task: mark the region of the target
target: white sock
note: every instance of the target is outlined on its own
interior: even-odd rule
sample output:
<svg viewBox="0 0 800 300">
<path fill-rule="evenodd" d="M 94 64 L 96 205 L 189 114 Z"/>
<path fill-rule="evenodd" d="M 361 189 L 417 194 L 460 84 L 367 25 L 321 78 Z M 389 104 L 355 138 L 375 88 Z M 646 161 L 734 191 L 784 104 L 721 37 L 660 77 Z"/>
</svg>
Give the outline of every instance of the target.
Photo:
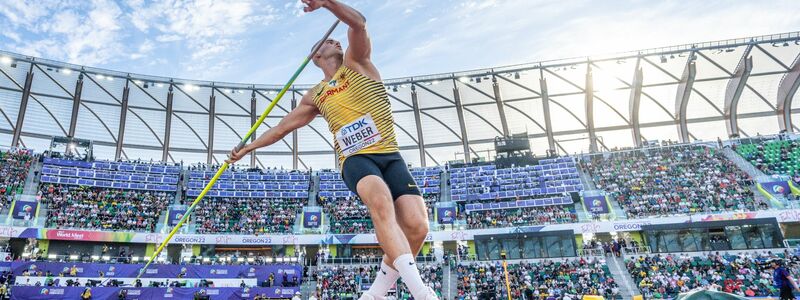
<svg viewBox="0 0 800 300">
<path fill-rule="evenodd" d="M 379 271 L 378 270 L 377 275 L 367 293 L 371 295 L 376 296 L 384 297 L 392 286 L 395 284 L 400 277 L 399 273 L 384 262 L 382 261 Z"/>
<path fill-rule="evenodd" d="M 422 280 L 416 265 L 415 258 L 410 254 L 405 254 L 395 258 L 394 265 L 402 279 L 415 299 L 426 299 L 426 297 L 428 290 L 426 286 Z"/>
</svg>

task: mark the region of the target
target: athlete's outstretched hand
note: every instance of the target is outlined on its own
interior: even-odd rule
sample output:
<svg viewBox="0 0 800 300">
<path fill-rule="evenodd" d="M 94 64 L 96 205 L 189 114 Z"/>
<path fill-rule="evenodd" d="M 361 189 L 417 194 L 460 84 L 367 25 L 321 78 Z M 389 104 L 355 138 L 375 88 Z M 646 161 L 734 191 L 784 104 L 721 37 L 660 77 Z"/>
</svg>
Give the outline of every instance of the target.
<svg viewBox="0 0 800 300">
<path fill-rule="evenodd" d="M 305 7 L 304 8 L 304 12 L 308 13 L 318 9 L 325 6 L 328 2 L 328 0 L 302 0 L 302 2 L 307 6 Z"/>
<path fill-rule="evenodd" d="M 240 149 L 239 150 L 237 146 L 232 149 L 228 159 L 227 158 L 226 163 L 233 164 L 242 158 L 249 153 L 246 146 Z"/>
</svg>

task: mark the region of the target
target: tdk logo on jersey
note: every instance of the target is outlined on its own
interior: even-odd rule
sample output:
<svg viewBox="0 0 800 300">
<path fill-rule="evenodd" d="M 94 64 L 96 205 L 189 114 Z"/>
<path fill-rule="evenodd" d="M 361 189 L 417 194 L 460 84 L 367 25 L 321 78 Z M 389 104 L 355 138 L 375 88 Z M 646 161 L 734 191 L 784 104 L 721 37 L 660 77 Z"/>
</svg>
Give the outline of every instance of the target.
<svg viewBox="0 0 800 300">
<path fill-rule="evenodd" d="M 363 118 L 346 126 L 341 129 L 341 134 L 348 134 L 352 132 L 354 132 L 360 129 L 361 128 L 368 126 L 369 124 L 366 118 Z"/>
</svg>

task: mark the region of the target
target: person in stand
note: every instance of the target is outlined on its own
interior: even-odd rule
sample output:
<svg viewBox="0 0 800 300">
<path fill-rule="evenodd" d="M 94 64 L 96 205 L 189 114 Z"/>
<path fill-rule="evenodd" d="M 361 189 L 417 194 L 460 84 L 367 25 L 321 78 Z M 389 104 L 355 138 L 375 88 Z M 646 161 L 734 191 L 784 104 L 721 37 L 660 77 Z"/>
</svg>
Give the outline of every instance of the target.
<svg viewBox="0 0 800 300">
<path fill-rule="evenodd" d="M 269 274 L 268 283 L 267 287 L 271 287 L 275 285 L 274 284 L 275 277 L 274 273 Z"/>
<path fill-rule="evenodd" d="M 785 267 L 782 259 L 772 259 L 773 277 L 773 282 L 776 288 L 778 288 L 780 292 L 779 294 L 780 300 L 784 300 L 795 299 L 792 291 L 800 291 L 796 283 L 787 268 Z"/>
</svg>

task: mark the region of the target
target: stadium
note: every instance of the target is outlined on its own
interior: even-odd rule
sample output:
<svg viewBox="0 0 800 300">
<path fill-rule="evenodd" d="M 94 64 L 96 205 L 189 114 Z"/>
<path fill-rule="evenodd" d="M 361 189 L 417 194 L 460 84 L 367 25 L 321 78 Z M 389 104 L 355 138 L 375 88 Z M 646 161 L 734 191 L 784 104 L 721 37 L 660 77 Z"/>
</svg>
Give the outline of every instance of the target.
<svg viewBox="0 0 800 300">
<path fill-rule="evenodd" d="M 428 211 L 419 251 L 413 258 L 422 281 L 441 299 L 675 299 L 699 288 L 755 299 L 778 299 L 783 291 L 772 275 L 780 267 L 797 280 L 800 269 L 800 115 L 800 31 L 678 45 L 597 56 L 567 58 L 472 70 L 381 80 L 390 106 L 396 143 Z M 252 143 L 302 105 L 301 100 L 318 87 L 307 83 L 233 83 L 154 76 L 74 64 L 0 50 L 0 213 L 6 220 L 0 227 L 0 299 L 363 299 L 390 253 L 382 249 L 381 220 L 348 186 L 340 164 L 344 158 L 322 114 L 268 146 L 245 154 L 236 164 L 229 164 L 232 146 Z M 403 279 L 389 287 L 387 299 L 415 299 Z"/>
</svg>

